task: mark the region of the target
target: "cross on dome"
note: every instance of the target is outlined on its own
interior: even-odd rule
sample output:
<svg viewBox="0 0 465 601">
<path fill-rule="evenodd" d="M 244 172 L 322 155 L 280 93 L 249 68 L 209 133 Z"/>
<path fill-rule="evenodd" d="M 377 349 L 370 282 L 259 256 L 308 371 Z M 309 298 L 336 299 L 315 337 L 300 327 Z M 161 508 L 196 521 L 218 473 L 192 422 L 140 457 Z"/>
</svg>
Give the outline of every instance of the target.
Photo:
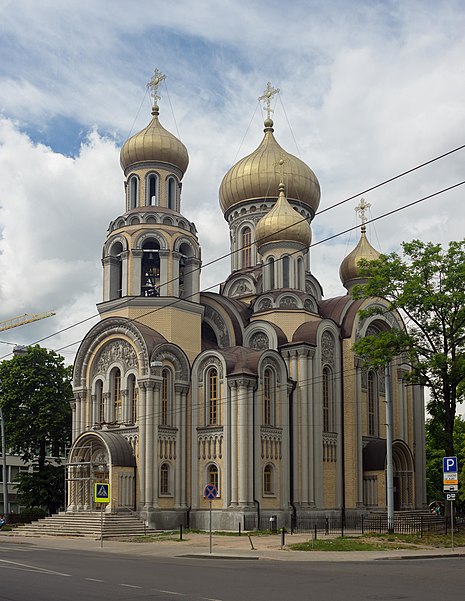
<svg viewBox="0 0 465 601">
<path fill-rule="evenodd" d="M 285 167 L 285 165 L 288 161 L 283 153 L 281 155 L 278 161 L 276 161 L 274 165 L 277 170 L 279 170 L 280 179 L 280 183 L 284 183 Z"/>
<path fill-rule="evenodd" d="M 162 81 L 166 80 L 166 75 L 161 73 L 157 67 L 152 78 L 147 85 L 147 89 L 151 90 L 151 95 L 153 99 L 153 106 L 157 106 L 157 101 L 161 98 L 158 93 L 159 87 Z"/>
<path fill-rule="evenodd" d="M 265 109 L 267 113 L 267 119 L 270 119 L 270 116 L 273 111 L 271 107 L 271 98 L 276 94 L 280 92 L 280 88 L 273 88 L 270 82 L 268 82 L 267 87 L 263 95 L 258 98 L 259 101 L 264 101 L 265 105 Z"/>
<path fill-rule="evenodd" d="M 366 214 L 367 210 L 371 207 L 371 204 L 365 201 L 366 200 L 362 197 L 359 204 L 355 207 L 355 211 L 356 211 L 361 221 L 361 230 L 363 234 L 366 230 L 366 226 L 365 224 L 367 220 Z"/>
</svg>

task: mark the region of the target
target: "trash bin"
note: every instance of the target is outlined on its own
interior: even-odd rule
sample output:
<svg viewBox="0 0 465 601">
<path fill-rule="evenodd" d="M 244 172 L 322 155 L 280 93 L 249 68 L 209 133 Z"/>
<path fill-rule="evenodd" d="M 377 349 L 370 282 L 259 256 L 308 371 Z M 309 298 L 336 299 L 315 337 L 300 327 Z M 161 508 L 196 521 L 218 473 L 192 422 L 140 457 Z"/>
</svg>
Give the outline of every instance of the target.
<svg viewBox="0 0 465 601">
<path fill-rule="evenodd" d="M 270 528 L 271 532 L 276 533 L 277 531 L 277 517 L 278 516 L 274 515 L 269 518 L 270 526 Z"/>
</svg>

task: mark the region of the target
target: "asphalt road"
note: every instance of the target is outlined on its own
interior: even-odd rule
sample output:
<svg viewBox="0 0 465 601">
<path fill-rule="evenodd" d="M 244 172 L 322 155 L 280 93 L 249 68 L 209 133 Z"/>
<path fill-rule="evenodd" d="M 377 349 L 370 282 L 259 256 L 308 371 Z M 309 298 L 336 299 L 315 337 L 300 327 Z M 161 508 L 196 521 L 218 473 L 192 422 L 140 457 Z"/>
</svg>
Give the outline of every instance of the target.
<svg viewBox="0 0 465 601">
<path fill-rule="evenodd" d="M 439 601 L 464 598 L 465 582 L 465 558 L 449 558 L 413 560 L 388 560 L 364 562 L 304 562 L 257 560 L 164 558 L 128 554 L 108 553 L 99 549 L 88 551 L 55 549 L 34 545 L 7 543 L 0 545 L 0 601 L 95 601 L 118 600 L 209 601 L 388 601 L 398 600 L 421 601 Z"/>
</svg>

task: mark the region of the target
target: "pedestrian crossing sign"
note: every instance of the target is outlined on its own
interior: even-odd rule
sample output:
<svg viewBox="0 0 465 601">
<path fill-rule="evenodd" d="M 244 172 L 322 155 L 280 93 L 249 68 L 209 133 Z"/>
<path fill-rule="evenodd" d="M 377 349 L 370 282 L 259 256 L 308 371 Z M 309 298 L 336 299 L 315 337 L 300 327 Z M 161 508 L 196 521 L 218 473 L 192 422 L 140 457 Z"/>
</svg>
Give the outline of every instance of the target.
<svg viewBox="0 0 465 601">
<path fill-rule="evenodd" d="M 109 483 L 94 483 L 94 502 L 99 503 L 109 503 L 110 499 L 110 487 Z"/>
</svg>

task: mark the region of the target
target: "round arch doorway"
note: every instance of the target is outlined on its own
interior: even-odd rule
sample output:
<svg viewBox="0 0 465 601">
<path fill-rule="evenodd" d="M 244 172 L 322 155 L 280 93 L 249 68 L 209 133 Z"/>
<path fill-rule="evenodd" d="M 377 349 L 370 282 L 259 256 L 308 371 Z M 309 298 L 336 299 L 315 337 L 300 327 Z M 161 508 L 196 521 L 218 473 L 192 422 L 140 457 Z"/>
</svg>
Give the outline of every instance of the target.
<svg viewBox="0 0 465 601">
<path fill-rule="evenodd" d="M 78 437 L 73 443 L 69 456 L 67 467 L 67 511 L 76 512 L 82 512 L 100 510 L 100 503 L 94 503 L 94 484 L 101 482 L 110 484 L 110 501 L 106 507 L 106 512 L 112 512 L 127 508 L 134 509 L 136 498 L 136 463 L 132 448 L 128 441 L 118 433 L 110 432 L 87 432 Z"/>
</svg>

